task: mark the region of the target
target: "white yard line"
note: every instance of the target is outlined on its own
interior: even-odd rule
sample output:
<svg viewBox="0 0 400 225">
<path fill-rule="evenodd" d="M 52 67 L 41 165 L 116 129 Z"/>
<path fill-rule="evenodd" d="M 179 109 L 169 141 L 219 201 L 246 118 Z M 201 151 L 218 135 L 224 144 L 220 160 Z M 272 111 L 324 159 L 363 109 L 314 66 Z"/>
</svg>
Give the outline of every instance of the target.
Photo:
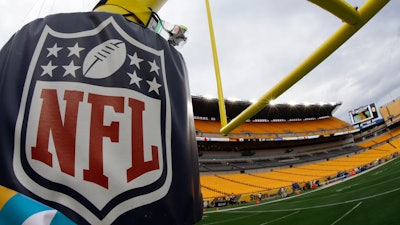
<svg viewBox="0 0 400 225">
<path fill-rule="evenodd" d="M 353 211 L 363 203 L 361 202 L 359 202 L 359 203 L 347 212 L 342 216 L 332 223 L 331 225 L 333 225 L 342 220 L 342 219 Z"/>
<path fill-rule="evenodd" d="M 284 216 L 282 217 L 277 218 L 273 220 L 269 221 L 265 223 L 260 224 L 260 225 L 264 225 L 277 221 L 291 216 L 300 212 L 301 211 L 296 211 L 292 213 Z"/>
</svg>

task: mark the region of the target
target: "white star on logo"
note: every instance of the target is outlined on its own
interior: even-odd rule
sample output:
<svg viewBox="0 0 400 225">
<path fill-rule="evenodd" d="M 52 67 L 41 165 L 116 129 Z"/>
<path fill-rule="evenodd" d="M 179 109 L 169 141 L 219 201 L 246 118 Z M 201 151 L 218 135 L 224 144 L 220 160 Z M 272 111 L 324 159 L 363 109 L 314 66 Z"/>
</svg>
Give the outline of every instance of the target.
<svg viewBox="0 0 400 225">
<path fill-rule="evenodd" d="M 52 77 L 52 71 L 58 66 L 53 66 L 52 63 L 52 61 L 48 61 L 50 62 L 46 65 L 44 66 L 40 66 L 43 68 L 43 72 L 42 72 L 41 76 L 43 76 L 47 74 L 51 77 Z"/>
<path fill-rule="evenodd" d="M 139 70 L 140 68 L 140 67 L 139 63 L 143 61 L 143 59 L 139 58 L 138 57 L 136 51 L 133 56 L 129 55 L 128 55 L 130 59 L 131 60 L 130 65 L 135 65 Z"/>
<path fill-rule="evenodd" d="M 53 56 L 58 57 L 58 50 L 59 52 L 62 48 L 63 47 L 58 47 L 56 42 L 53 47 L 49 48 L 47 48 L 49 52 L 47 56 L 48 57 L 52 55 L 55 55 Z"/>
<path fill-rule="evenodd" d="M 66 66 L 63 66 L 63 67 L 65 70 L 65 72 L 63 76 L 64 77 L 70 74 L 74 77 L 76 77 L 75 71 L 81 67 L 79 66 L 75 66 L 73 60 L 71 60 L 70 64 Z"/>
<path fill-rule="evenodd" d="M 150 65 L 151 66 L 150 71 L 151 72 L 155 71 L 157 74 L 158 76 L 159 74 L 158 70 L 160 69 L 156 63 L 154 59 L 153 62 L 148 61 L 148 62 Z"/>
<path fill-rule="evenodd" d="M 136 84 L 140 89 L 140 85 L 139 83 L 142 79 L 137 76 L 136 71 L 132 72 L 134 73 L 127 73 L 127 74 L 131 79 L 129 84 L 131 85 L 132 84 Z"/>
<path fill-rule="evenodd" d="M 158 94 L 159 94 L 159 88 L 163 85 L 158 84 L 155 77 L 154 77 L 152 81 L 147 81 L 148 85 L 149 83 L 149 88 L 148 92 L 154 91 L 155 92 Z"/>
<path fill-rule="evenodd" d="M 69 52 L 68 57 L 74 55 L 76 55 L 79 59 L 80 55 L 80 51 L 84 50 L 84 48 L 79 47 L 77 42 L 73 47 L 66 47 L 70 50 L 70 54 Z"/>
</svg>

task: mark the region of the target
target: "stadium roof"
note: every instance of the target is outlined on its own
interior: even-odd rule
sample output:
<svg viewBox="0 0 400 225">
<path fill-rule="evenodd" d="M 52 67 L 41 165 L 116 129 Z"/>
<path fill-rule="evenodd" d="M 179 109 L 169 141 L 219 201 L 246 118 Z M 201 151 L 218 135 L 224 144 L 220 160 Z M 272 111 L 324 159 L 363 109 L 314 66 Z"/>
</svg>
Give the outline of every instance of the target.
<svg viewBox="0 0 400 225">
<path fill-rule="evenodd" d="M 328 104 L 298 104 L 294 105 L 290 104 L 278 104 L 268 105 L 256 115 L 251 118 L 251 120 L 266 120 L 270 121 L 277 120 L 298 120 L 317 119 L 327 117 L 331 117 L 333 113 L 342 103 L 330 103 Z M 211 99 L 199 96 L 192 96 L 192 100 L 194 115 L 196 117 L 216 118 L 218 121 L 220 117 L 219 112 L 218 99 Z M 235 101 L 225 100 L 226 113 L 229 121 L 234 118 L 250 105 L 253 104 L 249 101 Z"/>
</svg>

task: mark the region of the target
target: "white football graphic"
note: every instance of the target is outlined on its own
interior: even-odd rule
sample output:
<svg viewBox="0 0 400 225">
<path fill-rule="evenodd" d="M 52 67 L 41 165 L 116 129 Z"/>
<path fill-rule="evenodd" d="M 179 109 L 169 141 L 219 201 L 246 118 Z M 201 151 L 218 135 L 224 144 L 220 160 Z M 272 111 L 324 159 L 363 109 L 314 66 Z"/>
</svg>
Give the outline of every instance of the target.
<svg viewBox="0 0 400 225">
<path fill-rule="evenodd" d="M 126 58 L 126 47 L 124 42 L 120 40 L 116 39 L 111 39 L 100 44 L 93 48 L 87 55 L 84 60 L 83 65 L 83 75 L 90 78 L 99 79 L 108 77 L 112 75 L 123 65 Z"/>
</svg>

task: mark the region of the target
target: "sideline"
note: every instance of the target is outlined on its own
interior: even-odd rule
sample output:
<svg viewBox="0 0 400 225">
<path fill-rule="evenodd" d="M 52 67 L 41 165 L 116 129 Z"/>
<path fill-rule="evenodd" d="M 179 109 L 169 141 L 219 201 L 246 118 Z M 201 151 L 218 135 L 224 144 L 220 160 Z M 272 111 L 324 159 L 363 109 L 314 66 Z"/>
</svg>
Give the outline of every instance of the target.
<svg viewBox="0 0 400 225">
<path fill-rule="evenodd" d="M 366 174 L 375 170 L 386 164 L 396 161 L 400 157 L 398 157 L 373 167 L 361 173 L 355 175 L 330 184 L 318 188 L 299 195 L 295 195 L 285 198 L 278 199 L 265 202 L 257 204 L 253 204 L 249 205 L 225 209 L 220 209 L 217 211 L 209 211 L 203 212 L 203 215 L 215 213 L 226 212 L 256 207 L 263 205 L 271 204 L 277 202 L 283 201 L 302 196 L 318 191 L 322 190 L 347 181 L 359 176 Z M 375 195 L 346 201 L 345 202 L 328 204 L 327 205 L 323 205 L 312 207 L 300 208 L 288 210 L 280 210 L 258 211 L 245 211 L 251 214 L 251 212 L 255 213 L 262 212 L 274 212 L 291 211 L 308 209 L 315 208 L 319 208 L 349 203 L 356 201 L 360 201 L 362 200 L 380 196 L 381 195 L 388 194 L 400 190 L 400 186 L 399 188 L 395 189 Z M 237 213 L 242 213 L 240 212 L 234 212 Z"/>
<path fill-rule="evenodd" d="M 390 194 L 397 191 L 400 191 L 400 186 L 399 188 L 393 189 L 389 191 L 380 193 L 378 194 L 360 198 L 356 199 L 348 200 L 346 201 L 333 203 L 320 205 L 307 207 L 297 208 L 287 209 L 267 210 L 246 211 L 230 212 L 228 213 L 254 213 L 273 212 L 283 212 L 298 211 L 310 209 L 316 209 L 333 206 L 346 204 L 355 202 L 359 202 L 363 200 L 366 200 L 384 195 Z"/>
</svg>

